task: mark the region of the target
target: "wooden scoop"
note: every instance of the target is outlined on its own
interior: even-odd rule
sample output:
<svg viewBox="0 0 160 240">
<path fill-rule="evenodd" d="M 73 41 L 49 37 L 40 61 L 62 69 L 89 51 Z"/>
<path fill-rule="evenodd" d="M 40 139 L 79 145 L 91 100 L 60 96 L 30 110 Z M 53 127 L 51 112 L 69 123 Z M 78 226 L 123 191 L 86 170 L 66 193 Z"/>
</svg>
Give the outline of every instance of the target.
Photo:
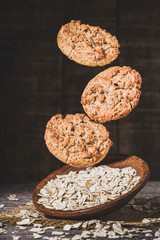
<svg viewBox="0 0 160 240">
<path fill-rule="evenodd" d="M 139 158 L 135 156 L 121 155 L 111 155 L 113 156 L 108 156 L 100 163 L 95 166 L 104 165 L 106 165 L 110 167 L 116 168 L 120 168 L 131 167 L 135 169 L 137 173 L 137 176 L 140 176 L 141 178 L 137 185 L 130 191 L 124 195 L 121 196 L 114 200 L 110 200 L 110 201 L 97 206 L 78 210 L 70 211 L 58 210 L 45 208 L 42 204 L 38 204 L 37 202 L 39 198 L 38 194 L 39 194 L 40 191 L 49 180 L 53 179 L 58 175 L 62 175 L 67 174 L 71 171 L 76 171 L 77 173 L 81 170 L 87 169 L 85 168 L 80 168 L 72 167 L 67 165 L 53 172 L 45 178 L 38 184 L 33 193 L 33 202 L 37 210 L 47 215 L 60 218 L 70 218 L 74 219 L 83 218 L 88 218 L 99 215 L 105 214 L 115 210 L 121 207 L 127 203 L 143 188 L 147 181 L 149 177 L 150 173 L 149 168 L 146 162 Z"/>
</svg>

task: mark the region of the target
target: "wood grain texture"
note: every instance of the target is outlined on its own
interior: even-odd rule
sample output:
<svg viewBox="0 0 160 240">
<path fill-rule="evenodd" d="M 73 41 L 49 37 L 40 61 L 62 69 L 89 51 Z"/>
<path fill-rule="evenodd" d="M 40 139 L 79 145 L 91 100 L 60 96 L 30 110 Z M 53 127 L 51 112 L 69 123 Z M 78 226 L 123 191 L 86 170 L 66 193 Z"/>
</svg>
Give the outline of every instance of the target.
<svg viewBox="0 0 160 240">
<path fill-rule="evenodd" d="M 1 178 L 5 180 L 12 181 L 35 179 L 50 172 L 54 168 L 61 166 L 57 160 L 52 157 L 53 161 L 50 160 L 51 157 L 46 149 L 43 137 L 46 123 L 52 115 L 62 111 L 62 58 L 59 54 L 56 41 L 57 32 L 63 22 L 63 1 L 45 1 L 41 0 L 37 3 L 29 0 L 26 5 L 21 1 L 13 2 L 8 0 L 0 3 L 1 29 L 0 54 L 0 61 L 3 66 L 3 72 L 1 72 L 3 80 L 3 85 L 1 89 L 3 98 L 3 106 L 2 113 L 3 117 L 2 125 L 3 133 L 2 140 L 4 144 L 2 155 L 2 169 Z"/>
<path fill-rule="evenodd" d="M 56 178 L 56 175 L 62 175 L 67 174 L 71 171 L 76 171 L 77 173 L 81 170 L 87 169 L 85 168 L 79 168 L 68 166 L 67 165 L 55 171 L 49 175 L 38 184 L 33 193 L 33 202 L 38 211 L 39 211 L 47 215 L 62 218 L 88 218 L 109 213 L 116 210 L 120 208 L 128 202 L 143 188 L 147 181 L 150 173 L 147 165 L 143 160 L 139 158 L 134 156 L 118 155 L 113 155 L 105 158 L 102 162 L 102 163 L 97 164 L 98 166 L 102 164 L 111 167 L 116 168 L 120 168 L 131 167 L 135 169 L 137 174 L 137 176 L 141 176 L 140 180 L 134 188 L 130 191 L 114 200 L 110 200 L 110 201 L 97 206 L 78 210 L 72 211 L 57 210 L 45 208 L 42 204 L 37 203 L 39 197 L 38 195 L 40 191 L 47 183 L 49 181 L 52 179 Z"/>
<path fill-rule="evenodd" d="M 126 0 L 120 0 L 118 3 L 118 19 L 119 39 L 121 46 L 121 54 L 119 59 L 120 65 L 129 65 L 139 71 L 142 76 L 142 92 L 140 101 L 137 107 L 127 118 L 119 120 L 119 151 L 122 153 L 126 153 L 138 155 L 148 162 L 151 169 L 151 178 L 155 180 L 160 178 L 158 173 L 160 166 L 158 160 L 160 152 L 160 144 L 159 146 L 160 138 L 160 81 L 159 83 L 160 75 L 159 65 L 160 61 L 160 40 L 159 27 L 160 17 L 159 13 L 160 9 L 160 2 L 156 0 L 150 1 L 144 1 L 142 0 L 128 3 Z"/>
<path fill-rule="evenodd" d="M 159 172 L 160 164 L 159 158 L 160 152 L 160 80 L 160 70 L 159 66 L 160 60 L 160 34 L 159 30 L 160 14 L 160 0 L 137 0 L 133 2 L 125 0 L 101 0 L 100 2 L 95 0 L 77 1 L 68 0 L 50 1 L 40 0 L 36 3 L 30 0 L 25 3 L 20 0 L 13 1 L 6 0 L 0 2 L 0 26 L 1 30 L 0 47 L 0 98 L 1 102 L 0 127 L 0 142 L 1 146 L 0 155 L 1 164 L 0 175 L 1 180 L 8 181 L 38 180 L 63 165 L 47 151 L 43 138 L 45 126 L 50 117 L 58 113 L 70 113 L 83 112 L 80 102 L 80 96 L 88 81 L 101 71 L 111 66 L 118 65 L 129 65 L 141 73 L 143 79 L 141 100 L 136 109 L 127 118 L 105 124 L 110 131 L 111 138 L 114 143 L 110 153 L 124 153 L 133 154 L 143 158 L 149 165 L 151 169 L 151 180 L 160 180 Z M 61 26 L 72 19 L 80 19 L 85 23 L 92 25 L 98 25 L 118 37 L 120 44 L 120 54 L 117 60 L 105 67 L 91 68 L 79 65 L 67 59 L 60 51 L 57 46 L 56 37 Z"/>
</svg>

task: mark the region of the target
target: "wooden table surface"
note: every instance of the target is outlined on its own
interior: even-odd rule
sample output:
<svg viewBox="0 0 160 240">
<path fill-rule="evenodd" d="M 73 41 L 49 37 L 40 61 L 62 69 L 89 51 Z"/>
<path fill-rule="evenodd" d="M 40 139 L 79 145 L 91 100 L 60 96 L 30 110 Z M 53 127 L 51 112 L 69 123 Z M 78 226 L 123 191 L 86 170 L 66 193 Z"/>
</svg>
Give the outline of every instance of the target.
<svg viewBox="0 0 160 240">
<path fill-rule="evenodd" d="M 3 208 L 0 211 L 7 211 L 12 209 L 17 206 L 23 205 L 30 201 L 32 196 L 32 193 L 34 189 L 37 184 L 36 182 L 32 183 L 20 184 L 8 184 L 0 185 L 0 204 L 5 204 Z M 9 240 L 14 238 L 11 237 L 16 236 L 21 236 L 21 239 L 33 239 L 33 232 L 29 231 L 30 227 L 29 226 L 27 230 L 20 230 L 15 227 L 8 224 L 7 225 L 7 233 L 0 234 L 0 239 L 5 239 Z M 152 198 L 156 196 L 160 196 L 160 182 L 148 182 L 144 188 L 137 194 L 135 198 L 143 197 L 144 198 Z M 12 201 L 7 199 L 7 197 L 11 194 L 16 194 L 19 199 L 18 201 Z M 72 237 L 76 234 L 80 234 L 81 230 L 70 230 L 70 238 L 72 235 Z M 50 236 L 54 237 L 51 235 L 51 231 L 47 230 L 43 235 L 42 240 L 43 238 L 44 237 Z M 149 237 L 144 236 L 140 236 L 137 238 L 131 238 L 134 239 L 154 239 Z M 153 227 L 150 228 L 154 231 L 157 231 L 158 228 L 160 228 L 160 223 L 158 227 L 157 225 Z M 110 239 L 108 238 L 96 238 L 99 239 Z M 62 231 L 62 229 L 57 229 L 57 231 Z M 153 238 L 156 239 L 160 239 L 160 238 Z M 103 220 L 105 220 L 104 217 Z M 149 227 L 146 228 L 149 229 Z M 122 238 L 125 239 L 127 238 Z"/>
</svg>

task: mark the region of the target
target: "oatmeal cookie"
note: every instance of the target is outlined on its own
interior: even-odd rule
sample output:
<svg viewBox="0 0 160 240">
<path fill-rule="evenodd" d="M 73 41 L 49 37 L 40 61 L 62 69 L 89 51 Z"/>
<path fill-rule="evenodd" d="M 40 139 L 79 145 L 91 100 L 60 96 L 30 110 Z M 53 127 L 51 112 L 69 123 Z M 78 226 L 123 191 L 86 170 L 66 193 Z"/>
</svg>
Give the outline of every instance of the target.
<svg viewBox="0 0 160 240">
<path fill-rule="evenodd" d="M 69 165 L 79 167 L 86 167 L 91 166 L 101 161 L 105 157 L 109 150 L 112 145 L 112 141 L 109 138 L 109 133 L 105 127 L 101 124 L 96 123 L 92 121 L 84 114 L 80 114 L 69 114 L 64 117 L 60 114 L 53 116 L 47 124 L 45 134 L 45 138 L 46 144 L 49 150 L 56 158 Z"/>
<path fill-rule="evenodd" d="M 141 90 L 141 86 L 142 80 L 140 74 L 135 70 L 130 67 L 125 66 L 123 67 L 116 66 L 108 69 L 100 73 L 93 78 L 87 85 L 83 92 L 81 99 L 81 103 L 83 106 L 84 110 L 90 118 L 96 122 L 102 123 L 113 120 L 116 120 L 126 116 L 136 107 L 139 101 L 141 93 L 140 88 Z"/>
<path fill-rule="evenodd" d="M 57 37 L 57 42 L 58 46 L 63 53 L 70 59 L 80 64 L 92 67 L 99 66 L 103 66 L 110 63 L 118 57 L 119 51 L 119 44 L 117 38 L 98 26 L 91 26 L 87 24 L 81 24 L 81 21 L 75 21 L 73 20 L 69 23 L 68 23 L 61 27 Z"/>
</svg>

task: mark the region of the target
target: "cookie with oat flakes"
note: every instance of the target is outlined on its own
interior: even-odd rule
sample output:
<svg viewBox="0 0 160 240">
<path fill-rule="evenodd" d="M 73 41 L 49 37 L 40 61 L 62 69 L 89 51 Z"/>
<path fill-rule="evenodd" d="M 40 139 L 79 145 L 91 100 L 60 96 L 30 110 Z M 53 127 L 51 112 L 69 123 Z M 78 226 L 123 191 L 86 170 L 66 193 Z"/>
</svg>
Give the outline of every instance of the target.
<svg viewBox="0 0 160 240">
<path fill-rule="evenodd" d="M 103 66 L 110 63 L 118 57 L 119 51 L 119 44 L 117 38 L 98 26 L 91 26 L 87 24 L 81 24 L 81 21 L 76 21 L 72 20 L 71 22 L 66 24 L 62 26 L 57 36 L 57 42 L 58 46 L 63 53 L 70 59 L 80 64 L 92 67 L 99 66 Z"/>
<path fill-rule="evenodd" d="M 125 66 L 123 67 L 116 66 L 108 69 L 100 73 L 93 78 L 87 85 L 83 92 L 81 99 L 81 103 L 83 106 L 84 110 L 89 117 L 96 122 L 102 123 L 113 120 L 117 120 L 128 115 L 137 105 L 139 101 L 141 93 L 141 86 L 142 80 L 140 74 L 135 70 L 130 67 Z"/>
<path fill-rule="evenodd" d="M 109 138 L 109 133 L 105 126 L 101 124 L 96 123 L 92 121 L 84 114 L 80 114 L 69 114 L 64 117 L 60 114 L 58 114 L 52 117 L 47 124 L 45 134 L 45 141 L 47 146 L 49 150 L 56 158 L 69 165 L 79 167 L 88 167 L 93 165 L 101 161 L 105 157 L 109 150 L 112 145 L 112 141 Z"/>
</svg>

